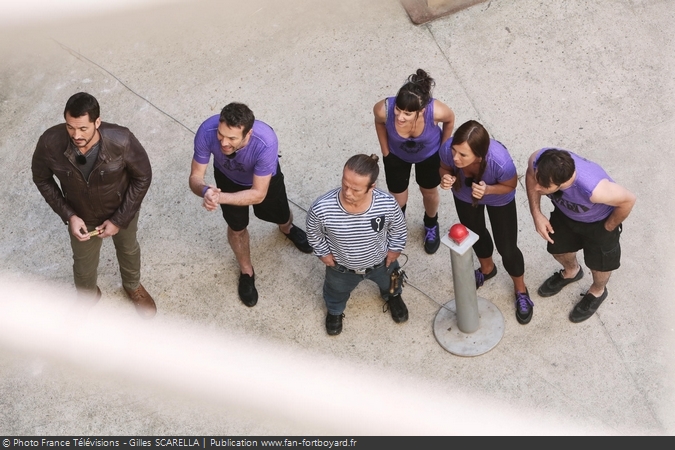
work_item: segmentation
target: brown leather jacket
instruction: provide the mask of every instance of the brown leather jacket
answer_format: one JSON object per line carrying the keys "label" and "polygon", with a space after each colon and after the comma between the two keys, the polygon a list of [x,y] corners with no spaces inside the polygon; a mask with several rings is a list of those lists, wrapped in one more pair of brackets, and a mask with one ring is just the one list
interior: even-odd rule
{"label": "brown leather jacket", "polygon": [[[64,123],[47,129],[39,139],[32,160],[32,168],[33,180],[42,195],[53,210],[67,223],[71,216],[77,215],[89,226],[99,226],[107,219],[120,228],[126,229],[138,211],[151,183],[152,174],[149,159],[146,152],[134,135],[127,128],[112,124],[102,122],[99,128],[101,139],[101,146],[97,160],[88,180],[84,179],[75,160],[76,154],[69,145],[70,139]],[[60,186],[56,182],[54,177],[58,178]]]}

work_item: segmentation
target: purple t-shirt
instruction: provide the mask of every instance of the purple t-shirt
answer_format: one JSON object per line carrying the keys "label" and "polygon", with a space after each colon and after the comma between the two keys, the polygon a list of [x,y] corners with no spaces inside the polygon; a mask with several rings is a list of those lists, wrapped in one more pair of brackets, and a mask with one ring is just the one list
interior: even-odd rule
{"label": "purple t-shirt", "polygon": [[214,167],[218,169],[232,181],[243,186],[252,186],[254,175],[260,176],[275,175],[278,164],[278,140],[272,128],[263,122],[256,120],[252,128],[252,132],[248,144],[236,152],[236,156],[230,159],[224,155],[217,137],[217,130],[219,123],[219,115],[214,115],[203,122],[197,131],[194,140],[194,160],[201,164],[208,164],[212,154],[214,158]]}
{"label": "purple t-shirt", "polygon": [[389,97],[386,102],[387,108],[387,114],[386,125],[388,145],[390,152],[404,161],[410,163],[418,163],[423,161],[438,152],[441,142],[442,131],[439,125],[434,125],[434,99],[431,99],[424,112],[424,129],[421,135],[417,137],[405,138],[400,136],[395,127],[395,117],[394,113],[396,97]]}
{"label": "purple t-shirt", "polygon": [[[488,185],[492,185],[510,180],[517,175],[516,167],[507,149],[498,141],[491,138],[486,159],[486,167],[481,180]],[[456,168],[453,160],[452,147],[453,138],[450,138],[444,143],[439,152],[440,158],[443,164],[452,168],[455,174],[460,180],[460,187],[458,190],[452,189],[453,194],[460,200],[468,203],[472,203],[472,188],[466,185],[465,181],[466,179],[463,170]],[[491,194],[485,195],[476,203],[491,206],[503,206],[512,201],[515,197],[515,189],[510,192],[505,194]]]}
{"label": "purple t-shirt", "polygon": [[[562,196],[548,195],[548,196],[559,210],[568,217],[576,221],[588,223],[600,221],[606,219],[613,211],[615,207],[604,204],[591,202],[590,198],[594,189],[602,179],[606,179],[613,182],[612,178],[597,164],[568,151],[575,163],[576,177],[572,185],[565,189],[560,189]],[[537,154],[533,163],[533,167],[536,171],[537,166],[537,162],[542,152],[552,148],[542,148]]]}

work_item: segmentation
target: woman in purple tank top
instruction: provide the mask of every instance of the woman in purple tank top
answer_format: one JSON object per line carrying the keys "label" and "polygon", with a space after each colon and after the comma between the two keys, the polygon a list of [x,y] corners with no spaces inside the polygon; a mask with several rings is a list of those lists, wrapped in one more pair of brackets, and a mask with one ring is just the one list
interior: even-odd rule
{"label": "woman in purple tank top", "polygon": [[438,189],[440,182],[439,169],[440,165],[438,153],[441,144],[452,135],[455,117],[453,111],[445,104],[430,97],[435,82],[423,69],[418,69],[399,90],[396,97],[390,97],[380,101],[374,105],[375,126],[382,153],[388,191],[395,197],[404,214],[408,198],[408,188],[412,165],[415,165],[416,180],[422,194],[425,213],[424,218],[425,233],[424,246],[426,252],[433,255],[440,246],[440,237],[437,213],[440,199]]}
{"label": "woman in purple tank top", "polygon": [[[517,244],[518,225],[515,198],[515,189],[517,185],[517,173],[513,161],[506,148],[498,141],[491,139],[488,133],[480,123],[471,120],[459,126],[451,140],[446,141],[440,150],[441,170],[441,189],[452,189],[454,202],[460,222],[479,236],[479,240],[474,244],[473,248],[480,263],[480,268],[475,270],[476,288],[480,287],[487,280],[495,276],[497,269],[492,256],[495,245],[501,257],[504,267],[512,279],[515,293],[515,314],[519,323],[526,324],[530,322],[533,312],[533,304],[524,281],[524,258]],[[489,215],[494,242],[486,226],[485,209]]]}

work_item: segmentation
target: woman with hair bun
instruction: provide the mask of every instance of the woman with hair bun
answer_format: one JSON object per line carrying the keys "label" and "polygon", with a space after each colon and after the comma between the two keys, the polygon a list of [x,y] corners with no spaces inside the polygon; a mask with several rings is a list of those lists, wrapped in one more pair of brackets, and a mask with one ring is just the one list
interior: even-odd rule
{"label": "woman with hair bun", "polygon": [[407,205],[409,184],[412,165],[414,164],[416,180],[422,194],[425,213],[424,218],[425,233],[424,248],[429,255],[435,253],[440,246],[440,237],[437,214],[440,200],[438,189],[440,182],[439,168],[440,164],[438,152],[442,143],[452,136],[455,117],[453,111],[445,104],[431,97],[435,82],[424,70],[418,69],[415,74],[410,75],[395,97],[389,97],[376,103],[373,109],[375,120],[375,126],[382,153],[387,186],[390,193],[394,196],[404,213]]}
{"label": "woman with hair bun", "polygon": [[[513,280],[515,293],[516,317],[519,323],[526,324],[530,322],[533,312],[533,305],[524,281],[524,258],[517,244],[518,225],[515,198],[515,191],[517,184],[517,173],[513,161],[506,148],[498,141],[491,139],[485,128],[478,122],[471,120],[459,126],[452,138],[444,143],[440,151],[441,169],[441,188],[446,190],[452,188],[454,201],[460,222],[479,236],[479,240],[474,244],[473,248],[480,263],[480,268],[475,270],[476,288],[482,286],[485,281],[495,276],[498,271],[492,257],[494,245],[501,256],[504,267]],[[495,245],[485,223],[485,211],[486,207],[489,216]]]}

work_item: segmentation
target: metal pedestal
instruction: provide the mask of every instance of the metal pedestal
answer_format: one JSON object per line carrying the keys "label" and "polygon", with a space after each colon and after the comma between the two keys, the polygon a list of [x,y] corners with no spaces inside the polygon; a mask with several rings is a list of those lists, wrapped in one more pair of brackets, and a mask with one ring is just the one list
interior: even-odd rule
{"label": "metal pedestal", "polygon": [[472,246],[478,239],[478,235],[467,229],[469,235],[460,243],[456,243],[447,236],[441,238],[442,243],[450,248],[454,288],[456,298],[445,304],[439,311],[434,322],[434,335],[441,346],[451,353],[461,356],[476,356],[486,353],[499,343],[504,333],[504,319],[500,310],[491,302],[481,297],[477,297],[476,292],[472,253]]}

